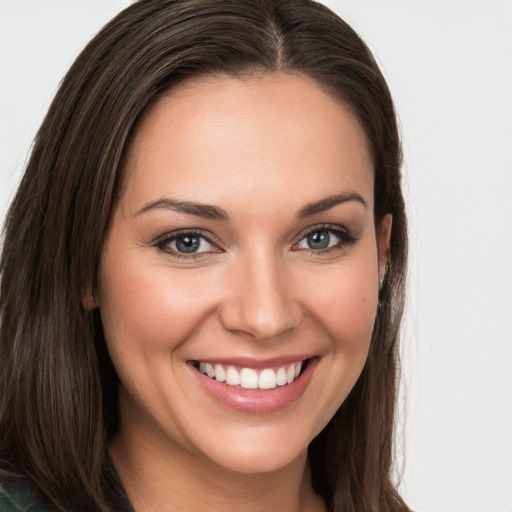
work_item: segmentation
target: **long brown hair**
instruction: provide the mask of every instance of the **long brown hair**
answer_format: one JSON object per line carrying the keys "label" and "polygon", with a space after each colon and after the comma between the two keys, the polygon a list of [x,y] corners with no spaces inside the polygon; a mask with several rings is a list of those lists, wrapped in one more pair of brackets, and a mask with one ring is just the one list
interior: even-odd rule
{"label": "long brown hair", "polygon": [[397,375],[397,341],[403,306],[407,245],[406,218],[400,183],[401,151],[395,113],[389,90],[367,46],[346,23],[325,7],[310,0],[141,0],[120,13],[89,43],[68,72],[37,135],[29,163],[7,216],[1,260],[0,403],[0,458],[3,470],[28,476],[54,505],[63,510],[79,503],[96,510],[108,510],[103,480],[107,441],[117,428],[116,392],[117,378],[106,351],[99,315],[82,307],[83,298],[96,289],[103,241],[121,173],[123,158],[138,120],[155,97],[189,77],[211,73],[239,76],[277,71],[305,74],[326,86],[351,108],[364,127],[373,156],[375,173],[375,217],[377,224],[387,212],[393,215],[390,255],[367,364],[353,391],[320,435],[311,443],[309,453],[314,489],[323,496],[331,511],[390,512],[407,510],[391,479]]}

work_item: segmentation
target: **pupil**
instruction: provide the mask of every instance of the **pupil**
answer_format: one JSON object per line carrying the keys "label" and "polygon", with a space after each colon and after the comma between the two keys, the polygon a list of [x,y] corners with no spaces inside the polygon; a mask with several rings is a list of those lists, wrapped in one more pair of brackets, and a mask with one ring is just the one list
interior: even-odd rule
{"label": "pupil", "polygon": [[185,253],[191,253],[196,251],[199,247],[200,243],[200,238],[197,236],[193,236],[187,235],[185,236],[181,236],[176,239],[176,246],[179,251]]}
{"label": "pupil", "polygon": [[330,237],[328,231],[319,231],[309,234],[307,238],[308,244],[311,249],[323,249],[329,247]]}

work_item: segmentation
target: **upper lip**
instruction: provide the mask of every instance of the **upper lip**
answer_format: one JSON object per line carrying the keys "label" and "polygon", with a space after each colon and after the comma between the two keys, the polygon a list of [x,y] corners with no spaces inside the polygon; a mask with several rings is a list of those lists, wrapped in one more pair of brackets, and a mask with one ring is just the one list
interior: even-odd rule
{"label": "upper lip", "polygon": [[261,369],[295,363],[300,361],[304,361],[315,356],[311,354],[297,354],[295,355],[286,355],[263,359],[259,358],[245,357],[231,357],[227,358],[217,357],[209,357],[193,359],[190,360],[191,362],[198,361],[207,363],[245,367],[257,369]]}

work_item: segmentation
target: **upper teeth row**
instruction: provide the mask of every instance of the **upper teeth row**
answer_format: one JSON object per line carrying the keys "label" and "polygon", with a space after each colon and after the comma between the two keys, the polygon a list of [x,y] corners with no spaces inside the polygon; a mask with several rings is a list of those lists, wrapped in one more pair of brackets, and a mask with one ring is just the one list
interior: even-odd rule
{"label": "upper teeth row", "polygon": [[234,386],[240,385],[242,388],[251,389],[272,389],[278,386],[283,386],[292,382],[299,376],[301,369],[302,363],[298,362],[287,366],[283,366],[275,370],[270,368],[261,370],[259,376],[257,371],[251,368],[242,368],[239,372],[234,366],[227,366],[227,368],[219,364],[215,364],[200,362],[199,367],[200,372],[211,378],[215,378],[217,381],[224,382],[229,385]]}

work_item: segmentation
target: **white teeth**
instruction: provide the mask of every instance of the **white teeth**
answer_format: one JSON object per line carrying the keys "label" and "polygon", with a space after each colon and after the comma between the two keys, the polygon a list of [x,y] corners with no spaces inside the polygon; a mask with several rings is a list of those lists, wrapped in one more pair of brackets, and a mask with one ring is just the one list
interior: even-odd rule
{"label": "white teeth", "polygon": [[260,374],[258,382],[258,387],[261,389],[270,389],[275,388],[277,384],[276,379],[276,373],[271,369],[264,369]]}
{"label": "white teeth", "polygon": [[264,369],[259,372],[251,368],[242,368],[240,372],[233,366],[224,367],[223,365],[200,362],[198,366],[199,371],[207,376],[220,382],[224,382],[228,385],[233,386],[240,386],[245,389],[260,389],[267,390],[276,388],[276,386],[282,386],[292,383],[300,374],[302,366],[302,361],[297,363],[281,367],[276,370],[270,368]]}
{"label": "white teeth", "polygon": [[248,368],[243,368],[240,373],[240,384],[242,388],[251,389],[258,389],[258,376],[255,370]]}
{"label": "white teeth", "polygon": [[224,369],[220,364],[216,364],[214,369],[215,371],[215,378],[217,381],[224,382],[226,379],[226,373]]}
{"label": "white teeth", "polygon": [[287,383],[287,377],[286,370],[283,366],[277,371],[276,378],[276,384],[280,386],[286,385]]}
{"label": "white teeth", "polygon": [[240,374],[236,369],[232,367],[228,367],[227,371],[226,372],[226,384],[233,386],[240,385],[241,381],[240,378]]}
{"label": "white teeth", "polygon": [[215,371],[213,367],[210,363],[206,363],[206,368],[205,366],[206,372],[206,374],[209,376],[207,377],[213,378],[215,375]]}
{"label": "white teeth", "polygon": [[286,376],[287,384],[290,384],[295,378],[295,365],[290,365],[286,373]]}

